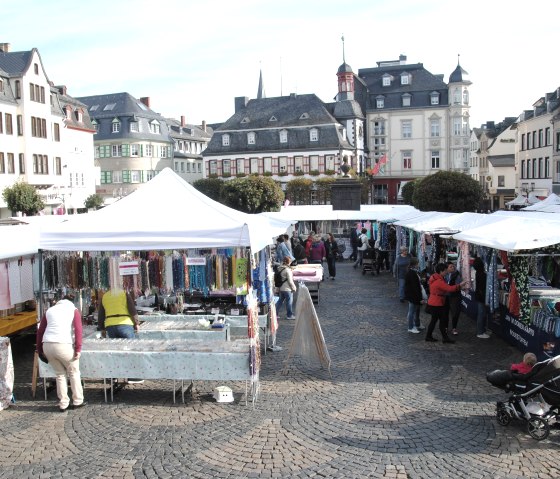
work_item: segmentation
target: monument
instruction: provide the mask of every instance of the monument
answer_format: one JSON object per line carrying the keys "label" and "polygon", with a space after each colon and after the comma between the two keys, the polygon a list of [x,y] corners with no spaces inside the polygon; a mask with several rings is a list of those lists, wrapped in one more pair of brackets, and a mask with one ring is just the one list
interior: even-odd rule
{"label": "monument", "polygon": [[343,162],[340,169],[343,174],[342,177],[337,179],[331,186],[331,203],[334,210],[360,210],[361,198],[361,183],[350,177],[349,172],[351,168],[346,157],[344,157]]}

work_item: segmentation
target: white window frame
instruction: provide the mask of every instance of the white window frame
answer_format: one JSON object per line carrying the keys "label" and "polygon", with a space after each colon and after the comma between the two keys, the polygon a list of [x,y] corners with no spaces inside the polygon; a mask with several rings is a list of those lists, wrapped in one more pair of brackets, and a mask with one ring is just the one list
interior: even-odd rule
{"label": "white window frame", "polygon": [[412,120],[401,120],[401,138],[404,139],[408,139],[412,138]]}
{"label": "white window frame", "polygon": [[303,157],[301,156],[295,156],[294,159],[294,171],[297,172],[303,172]]}
{"label": "white window frame", "polygon": [[141,171],[139,170],[131,170],[130,173],[130,182],[133,183],[141,183],[141,176],[142,178]]}
{"label": "white window frame", "polygon": [[325,169],[328,170],[334,171],[335,169],[335,156],[333,155],[326,155],[325,160]]}
{"label": "white window frame", "polygon": [[263,166],[264,172],[272,172],[272,158],[270,157],[264,157],[263,160]]}
{"label": "white window frame", "polygon": [[317,155],[310,155],[309,160],[309,165],[310,171],[318,171],[319,169],[319,156]]}
{"label": "white window frame", "polygon": [[407,107],[411,106],[411,100],[412,96],[409,94],[403,94],[401,100],[402,98],[402,105],[403,107]]}
{"label": "white window frame", "polygon": [[187,161],[186,164],[186,173],[190,173],[191,171],[191,166],[190,162]]}
{"label": "white window frame", "polygon": [[439,105],[439,93],[438,93],[435,92],[430,95],[431,103],[431,105]]}
{"label": "white window frame", "polygon": [[231,160],[227,159],[223,159],[225,160],[222,160],[222,174],[225,175],[230,175],[231,173]]}
{"label": "white window frame", "polygon": [[138,133],[140,130],[139,126],[139,122],[133,121],[134,122],[130,122],[129,127],[130,132],[133,133]]}
{"label": "white window frame", "polygon": [[410,83],[410,78],[409,74],[401,74],[401,85],[409,85]]}
{"label": "white window frame", "polygon": [[459,136],[461,135],[462,125],[462,119],[459,117],[454,117],[453,120],[453,135],[455,136]]}
{"label": "white window frame", "polygon": [[146,155],[148,157],[153,157],[153,145],[149,144],[147,145],[145,145]]}
{"label": "white window frame", "polygon": [[118,144],[120,145],[111,145],[111,156],[114,157],[122,157],[122,145]]}
{"label": "white window frame", "polygon": [[230,144],[230,135],[228,134],[223,134],[222,137],[222,146],[229,146]]}
{"label": "white window frame", "polygon": [[208,162],[209,168],[209,174],[212,175],[216,175],[217,173],[217,160],[211,160]]}
{"label": "white window frame", "polygon": [[282,156],[278,158],[278,169],[279,173],[282,173],[287,172],[288,163],[288,159],[286,156]]}
{"label": "white window frame", "polygon": [[250,173],[253,174],[258,174],[259,159],[255,157],[251,158],[250,159]]}
{"label": "white window frame", "polygon": [[391,84],[391,77],[388,75],[384,76],[383,75],[382,82],[382,86],[390,86]]}
{"label": "white window frame", "polygon": [[384,98],[382,97],[377,97],[376,100],[376,108],[379,109],[383,109],[384,107]]}
{"label": "white window frame", "polygon": [[167,158],[167,146],[164,145],[160,145],[159,150],[159,157],[162,158]]}
{"label": "white window frame", "polygon": [[119,184],[123,182],[122,177],[122,171],[116,170],[114,171],[112,171],[112,183],[117,183]]}
{"label": "white window frame", "polygon": [[150,133],[155,134],[160,134],[160,130],[161,131],[159,122],[156,120],[154,120],[150,122]]}
{"label": "white window frame", "polygon": [[238,174],[244,174],[245,172],[245,159],[243,158],[240,158],[236,159],[236,170]]}
{"label": "white window frame", "polygon": [[131,144],[130,147],[130,157],[135,156],[135,157],[139,156],[140,152],[140,146],[137,144]]}
{"label": "white window frame", "polygon": [[317,128],[312,128],[309,133],[309,140],[312,142],[317,142],[319,138],[317,137],[319,137],[318,133],[319,133]]}
{"label": "white window frame", "polygon": [[431,153],[431,169],[440,169],[440,151],[438,150],[432,150]]}
{"label": "white window frame", "polygon": [[256,142],[256,133],[254,132],[251,132],[247,133],[247,143],[250,145],[254,145]]}
{"label": "white window frame", "polygon": [[280,130],[279,135],[279,139],[280,143],[287,143],[288,141],[288,134],[287,130]]}
{"label": "white window frame", "polygon": [[436,137],[440,137],[441,133],[441,120],[437,119],[433,119],[431,120],[430,121],[430,137],[434,138]]}
{"label": "white window frame", "polygon": [[120,131],[121,122],[118,120],[116,119],[112,121],[112,133],[119,133]]}
{"label": "white window frame", "polygon": [[412,151],[410,150],[403,150],[402,153],[402,166],[403,170],[411,170],[412,168]]}

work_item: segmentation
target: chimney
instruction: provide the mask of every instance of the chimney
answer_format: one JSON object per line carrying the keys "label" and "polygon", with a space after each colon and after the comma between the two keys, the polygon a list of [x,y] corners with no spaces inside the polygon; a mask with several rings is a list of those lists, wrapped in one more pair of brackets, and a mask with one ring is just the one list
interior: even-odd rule
{"label": "chimney", "polygon": [[146,107],[150,108],[150,97],[141,97],[140,100]]}
{"label": "chimney", "polygon": [[186,126],[186,122],[185,117],[183,114],[181,117],[181,126],[182,128]]}
{"label": "chimney", "polygon": [[290,93],[290,98],[295,98],[293,99],[297,98],[297,93]]}
{"label": "chimney", "polygon": [[247,97],[235,97],[235,113],[236,113],[246,107],[249,100],[249,98]]}
{"label": "chimney", "polygon": [[61,95],[66,96],[67,94],[67,87],[64,85],[58,85],[60,86],[56,86],[56,87]]}
{"label": "chimney", "polygon": [[11,44],[9,43],[0,43],[0,51],[2,51],[6,53],[10,52],[11,48]]}
{"label": "chimney", "polygon": [[207,132],[205,131],[207,131],[207,127],[206,122],[204,119],[202,122],[202,127],[203,131]]}
{"label": "chimney", "polygon": [[400,54],[399,57],[399,63],[402,65],[406,64],[407,58],[407,56],[402,54]]}

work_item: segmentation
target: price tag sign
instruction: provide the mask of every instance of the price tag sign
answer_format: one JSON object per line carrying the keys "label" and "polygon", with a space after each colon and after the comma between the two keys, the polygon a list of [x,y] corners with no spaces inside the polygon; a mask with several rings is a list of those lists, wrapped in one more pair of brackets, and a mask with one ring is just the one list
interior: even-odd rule
{"label": "price tag sign", "polygon": [[120,262],[119,265],[119,273],[121,276],[130,275],[134,275],[139,273],[139,263],[136,261],[133,261],[129,262]]}
{"label": "price tag sign", "polygon": [[231,309],[230,314],[230,315],[234,316],[238,316],[239,314],[239,309]]}
{"label": "price tag sign", "polygon": [[218,308],[212,308],[211,311],[212,314],[218,314],[220,313],[220,309]]}
{"label": "price tag sign", "polygon": [[198,265],[206,265],[206,257],[194,257],[190,258],[186,258],[186,264],[189,265],[197,266]]}

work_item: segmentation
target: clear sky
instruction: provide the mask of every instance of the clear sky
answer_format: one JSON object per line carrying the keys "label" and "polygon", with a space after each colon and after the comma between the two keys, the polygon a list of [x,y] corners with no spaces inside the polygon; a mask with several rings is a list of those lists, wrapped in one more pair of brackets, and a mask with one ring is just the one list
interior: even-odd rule
{"label": "clear sky", "polygon": [[461,2],[444,2],[440,0],[286,0],[272,2],[268,0],[95,0],[21,0],[2,3],[0,15],[0,42],[10,43],[13,52],[38,48],[50,81],[68,86],[68,94],[75,97],[126,91],[136,97],[150,96],[152,109],[167,117],[185,117],[190,124],[223,122],[232,115],[236,96],[256,97],[259,73],[262,67],[266,96],[314,93],[329,103],[337,93],[336,71],[342,62],[342,33],[345,38],[346,61],[356,73],[361,68],[375,67],[377,61],[398,59],[399,54],[407,55],[407,63],[422,63],[432,74],[443,74],[446,82],[457,64],[457,54],[471,81],[471,127],[478,127],[488,120],[497,122],[508,116],[517,116],[546,93],[560,87],[560,67],[554,55],[560,32],[558,25],[560,2],[556,0],[507,1],[503,0],[473,0]]}

